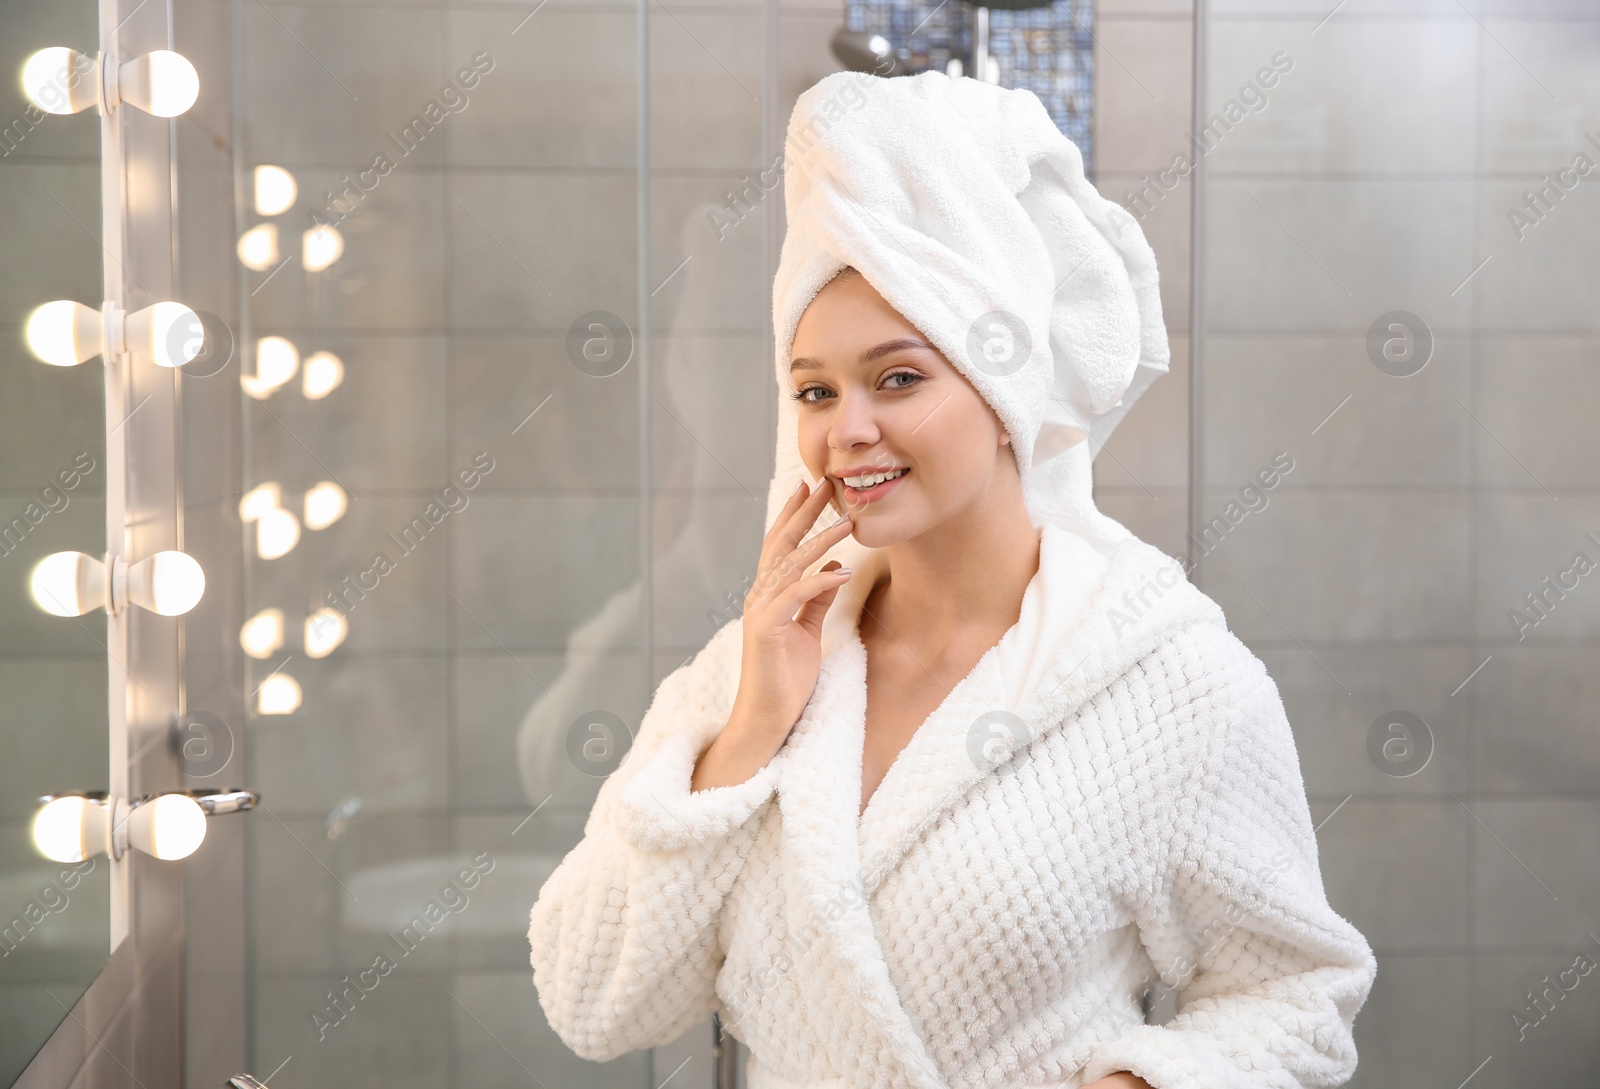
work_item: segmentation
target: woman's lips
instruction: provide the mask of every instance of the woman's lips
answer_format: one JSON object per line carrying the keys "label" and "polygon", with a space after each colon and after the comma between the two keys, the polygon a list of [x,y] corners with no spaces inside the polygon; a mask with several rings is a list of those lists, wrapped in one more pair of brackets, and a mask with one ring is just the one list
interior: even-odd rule
{"label": "woman's lips", "polygon": [[874,502],[884,497],[909,475],[911,470],[907,469],[899,476],[865,489],[857,489],[847,484],[843,480],[839,481],[845,493],[846,502],[852,505],[863,505]]}

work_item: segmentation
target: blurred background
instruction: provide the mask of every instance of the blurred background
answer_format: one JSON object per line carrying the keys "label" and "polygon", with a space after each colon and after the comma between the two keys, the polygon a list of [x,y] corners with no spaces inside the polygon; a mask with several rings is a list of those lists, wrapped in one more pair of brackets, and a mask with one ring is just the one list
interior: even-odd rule
{"label": "blurred background", "polygon": [[[674,1045],[596,1065],[573,1056],[545,1025],[528,970],[527,911],[626,748],[656,686],[740,609],[759,552],[775,422],[770,289],[783,233],[783,133],[796,96],[828,72],[944,70],[1033,90],[1079,149],[1099,191],[1134,212],[1156,252],[1173,362],[1095,458],[1100,508],[1184,564],[1278,681],[1296,737],[1331,903],[1373,943],[1379,977],[1356,1023],[1358,1087],[1600,1085],[1600,735],[1600,587],[1600,474],[1592,417],[1599,403],[1600,5],[1591,0],[1063,0],[1023,11],[907,0],[435,0],[4,0],[0,29],[0,371],[0,1080],[17,1086],[216,1085],[246,1069],[273,1086],[738,1086],[744,1063],[708,1022]],[[185,859],[46,860],[31,834],[42,795],[108,789],[114,794],[250,789],[254,810],[206,818],[204,842]],[[166,298],[193,309],[206,343],[192,362],[46,365],[30,347],[31,315],[52,299],[137,310]],[[48,614],[29,581],[41,559],[66,550],[138,557],[181,549],[205,570],[205,594],[188,613]],[[198,73],[194,106],[170,117],[90,106],[51,116],[24,68],[46,46],[131,58],[170,48]]]}

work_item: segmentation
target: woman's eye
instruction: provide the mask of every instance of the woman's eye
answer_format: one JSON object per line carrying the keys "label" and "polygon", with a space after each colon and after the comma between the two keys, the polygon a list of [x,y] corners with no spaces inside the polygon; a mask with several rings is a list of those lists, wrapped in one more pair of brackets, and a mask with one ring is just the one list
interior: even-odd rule
{"label": "woman's eye", "polygon": [[[889,389],[905,389],[923,380],[922,376],[913,372],[896,372],[885,377],[884,382]],[[814,392],[826,393],[826,387],[816,386],[810,386],[795,391],[792,395],[794,400],[804,403],[817,403],[823,398],[813,398],[808,395]],[[897,378],[910,379],[905,383],[896,385],[890,383]]]}

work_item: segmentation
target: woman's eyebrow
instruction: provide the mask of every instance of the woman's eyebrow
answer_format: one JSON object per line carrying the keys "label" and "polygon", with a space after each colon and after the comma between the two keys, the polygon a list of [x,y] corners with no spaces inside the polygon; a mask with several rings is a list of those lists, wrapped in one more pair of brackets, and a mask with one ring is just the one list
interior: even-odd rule
{"label": "woman's eyebrow", "polygon": [[[859,359],[862,364],[869,363],[893,352],[910,349],[933,350],[930,345],[921,340],[913,338],[896,338],[879,344],[865,351]],[[815,370],[822,369],[822,363],[812,358],[801,357],[791,361],[790,373],[800,370]]]}

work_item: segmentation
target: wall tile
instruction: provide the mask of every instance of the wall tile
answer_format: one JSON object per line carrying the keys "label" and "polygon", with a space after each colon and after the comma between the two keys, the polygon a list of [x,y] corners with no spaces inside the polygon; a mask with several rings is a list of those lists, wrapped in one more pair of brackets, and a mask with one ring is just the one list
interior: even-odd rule
{"label": "wall tile", "polygon": [[635,1052],[600,1065],[576,1057],[547,1026],[527,972],[515,973],[475,973],[456,976],[451,986],[458,1001],[452,1001],[456,1045],[453,1058],[459,1075],[472,1085],[512,1086],[528,1084],[535,1070],[542,1081],[576,1089],[610,1089],[615,1086],[640,1085],[650,1080],[650,1051]]}
{"label": "wall tile", "polygon": [[448,39],[446,76],[456,73],[482,51],[489,55],[476,87],[466,91],[471,101],[448,125],[445,136],[449,164],[456,168],[489,167],[636,170],[636,12],[630,5],[549,3],[543,5],[449,6],[446,17]]}
{"label": "wall tile", "polygon": [[1524,794],[1592,792],[1600,774],[1600,731],[1594,730],[1597,679],[1593,670],[1594,651],[1587,647],[1559,646],[1500,647],[1480,675],[1481,726],[1478,731],[1477,790],[1514,792]]}
{"label": "wall tile", "polygon": [[[82,387],[103,375],[98,358],[73,370],[72,377],[64,377],[64,369],[43,364],[32,355],[21,338],[27,318],[37,306],[54,299],[73,299],[98,309],[104,295],[98,157],[94,162],[6,163],[0,166],[0,186],[7,199],[0,201],[0,230],[15,254],[27,254],[27,260],[11,260],[0,273],[0,317],[13,332],[0,341],[0,358],[9,366],[31,369],[27,382],[37,386],[48,380],[60,383],[58,398],[70,390],[82,390],[76,403],[87,404],[91,390]],[[17,379],[8,378],[5,393],[10,394]],[[102,404],[103,394],[94,396],[92,404]],[[76,119],[52,117],[49,121],[71,121]]]}
{"label": "wall tile", "polygon": [[[1485,171],[1511,171],[1539,177],[1569,167],[1579,151],[1600,162],[1595,145],[1584,138],[1597,127],[1594,120],[1600,110],[1600,81],[1590,61],[1600,43],[1600,15],[1592,5],[1583,5],[1585,19],[1500,19],[1494,30],[1503,47],[1484,52],[1482,101],[1486,116],[1479,165]],[[1518,6],[1518,13],[1532,13],[1533,3]]]}
{"label": "wall tile", "polygon": [[1482,487],[1532,490],[1544,495],[1544,489],[1593,488],[1600,484],[1600,436],[1591,428],[1592,406],[1600,400],[1600,372],[1595,365],[1600,358],[1600,340],[1555,336],[1528,337],[1481,337],[1476,344],[1478,384],[1472,410],[1482,423],[1473,425],[1474,463]]}
{"label": "wall tile", "polygon": [[459,336],[452,339],[451,407],[452,465],[468,465],[478,453],[488,453],[495,467],[481,478],[480,494],[536,489],[546,493],[589,493],[597,489],[634,489],[639,479],[637,411],[638,349],[622,371],[604,378],[581,372],[568,357],[565,338],[531,334]]}
{"label": "wall tile", "polygon": [[660,173],[653,175],[651,197],[652,233],[652,319],[656,332],[728,330],[764,336],[771,327],[771,278],[763,272],[768,255],[765,222],[770,211],[784,199],[781,184],[783,162],[773,158],[759,165],[683,175]]}
{"label": "wall tile", "polygon": [[[302,654],[304,619],[312,610],[331,605],[348,616],[350,631],[341,649],[347,652],[441,650],[445,649],[444,613],[448,600],[444,593],[449,522],[475,518],[480,497],[463,492],[466,504],[453,513],[437,493],[358,493],[344,517],[323,531],[303,531],[299,546],[275,560],[251,560],[249,615],[272,606],[285,610],[286,646],[280,657],[256,668],[258,681],[288,654]],[[299,500],[293,488],[285,489],[285,501]],[[427,518],[430,511],[444,519],[436,525]],[[256,533],[252,525],[246,535],[253,545]],[[305,660],[297,658],[296,671]]]}
{"label": "wall tile", "polygon": [[[333,1084],[370,1089],[401,1083],[443,1085],[449,1076],[451,1003],[444,976],[405,975],[398,965],[383,976],[368,972],[377,985],[360,999],[350,999],[342,1019],[334,1023],[325,992],[333,981],[317,976],[257,981],[252,1058],[263,1078],[292,1054],[292,1069],[311,1084]],[[310,1020],[314,1012],[333,1025],[321,1030]],[[370,970],[371,963],[350,968]]]}
{"label": "wall tile", "polygon": [[[1547,493],[1530,491],[1525,493],[1485,492],[1478,500],[1474,530],[1477,555],[1475,588],[1476,631],[1480,638],[1515,644],[1537,645],[1559,640],[1600,638],[1600,594],[1586,584],[1581,562],[1573,569],[1578,552],[1587,553],[1589,566],[1600,560],[1600,549],[1585,534],[1600,538],[1600,504],[1590,496],[1572,496],[1558,502]],[[1533,605],[1526,600],[1529,593],[1536,595]],[[1548,589],[1542,580],[1551,579]]]}
{"label": "wall tile", "polygon": [[1204,539],[1190,542],[1191,555],[1202,559],[1202,588],[1226,608],[1232,629],[1252,645],[1286,641],[1371,640],[1384,642],[1461,638],[1469,619],[1468,506],[1463,496],[1422,492],[1271,494],[1268,505],[1252,514],[1233,492],[1207,491],[1204,522],[1220,527]]}
{"label": "wall tile", "polygon": [[1465,487],[1470,469],[1469,445],[1479,426],[1464,406],[1470,403],[1471,345],[1455,338],[1436,344],[1424,369],[1406,378],[1391,377],[1372,364],[1363,336],[1327,337],[1310,334],[1292,337],[1217,335],[1207,339],[1204,394],[1206,443],[1204,472],[1210,486],[1237,489],[1251,480],[1281,452],[1293,460],[1271,489],[1289,492],[1317,488]]}
{"label": "wall tile", "polygon": [[[1486,177],[1480,187],[1477,222],[1481,225],[1477,261],[1490,260],[1471,283],[1480,305],[1479,329],[1487,330],[1594,333],[1599,327],[1586,278],[1592,275],[1593,257],[1600,240],[1600,177],[1593,171],[1565,194],[1552,187],[1545,203],[1552,204],[1537,223],[1513,227],[1507,213],[1514,208],[1523,208],[1526,193],[1540,188],[1540,173],[1530,172],[1513,180]],[[1590,159],[1600,161],[1600,152],[1589,146]],[[1565,163],[1552,164],[1550,169],[1571,164],[1570,156]]]}
{"label": "wall tile", "polygon": [[[765,338],[748,335],[701,335],[678,333],[656,339],[652,371],[652,485],[663,491],[699,490],[726,491],[757,502],[764,511],[773,468],[777,389]],[[661,493],[660,501],[676,501]]]}
{"label": "wall tile", "polygon": [[[1486,1055],[1495,1057],[1474,1080],[1499,1089],[1513,1089],[1533,1079],[1551,1084],[1583,1085],[1600,1063],[1600,1049],[1591,1030],[1600,1014],[1600,988],[1593,986],[1593,963],[1600,958],[1600,944],[1587,937],[1540,954],[1483,956],[1476,961],[1473,1000],[1475,1051],[1461,1055],[1459,1064],[1469,1070]],[[1573,968],[1580,954],[1589,959]]]}
{"label": "wall tile", "polygon": [[[361,812],[389,812],[441,808],[446,802],[449,779],[444,662],[438,658],[389,657],[365,658],[337,653],[318,662],[296,657],[284,669],[300,683],[305,697],[299,710],[291,715],[255,716],[249,725],[252,784],[280,818],[315,815],[326,819],[336,806],[359,804]],[[258,683],[268,670],[260,669],[251,683]]]}
{"label": "wall tile", "polygon": [[[481,495],[474,503],[485,517],[462,524],[453,539],[451,624],[456,647],[474,649],[557,650],[574,637],[594,641],[594,650],[629,651],[640,647],[639,595],[638,500],[634,495],[598,493],[587,495]],[[522,562],[508,563],[506,557],[520,557]]]}
{"label": "wall tile", "polygon": [[1243,179],[1217,177],[1210,186],[1208,222],[1228,229],[1205,228],[1206,322],[1215,333],[1241,329],[1366,331],[1380,315],[1399,308],[1417,312],[1437,331],[1469,325],[1468,291],[1452,294],[1483,259],[1470,240],[1473,183],[1428,178],[1411,180]]}
{"label": "wall tile", "polygon": [[[1313,19],[1240,21],[1223,24],[1209,41],[1206,127],[1203,133],[1208,168],[1220,172],[1289,172],[1303,174],[1471,172],[1475,153],[1476,98],[1462,92],[1476,77],[1478,26],[1469,20],[1340,18],[1353,4],[1322,25],[1326,10],[1319,9]],[[1230,100],[1246,113],[1234,123],[1222,111]],[[1278,68],[1262,77],[1262,68]]]}
{"label": "wall tile", "polygon": [[1313,824],[1326,820],[1318,834],[1322,870],[1331,906],[1361,931],[1380,958],[1389,951],[1414,952],[1461,947],[1468,939],[1467,897],[1470,886],[1467,817],[1454,802],[1351,799],[1329,817],[1337,801],[1313,807]]}
{"label": "wall tile", "polygon": [[333,351],[345,364],[342,384],[321,400],[306,401],[296,379],[266,400],[245,402],[251,416],[252,460],[259,472],[269,467],[274,478],[284,483],[284,501],[302,514],[301,494],[319,481],[334,480],[355,496],[402,489],[437,490],[455,482],[454,471],[461,463],[446,461],[444,432],[447,420],[437,411],[446,395],[444,339],[436,335],[331,335],[297,332],[290,335],[304,361],[317,351]]}
{"label": "wall tile", "polygon": [[651,20],[651,161],[654,169],[732,169],[761,159],[762,70],[765,22],[759,7],[748,11],[697,12],[688,10]]}
{"label": "wall tile", "polygon": [[[458,813],[548,806],[588,811],[614,755],[628,751],[655,689],[646,690],[639,656],[620,653],[593,653],[577,648],[567,655],[505,653],[461,655],[457,658],[456,773]],[[620,720],[621,729],[613,733],[605,725]]]}
{"label": "wall tile", "polygon": [[1187,134],[1192,124],[1192,22],[1188,19],[1112,19],[1102,20],[1095,36],[1094,134],[1096,163],[1101,173],[1138,174],[1168,167],[1180,152],[1194,156]]}
{"label": "wall tile", "polygon": [[[380,151],[399,157],[387,136],[399,133],[439,92],[446,76],[439,49],[443,28],[438,8],[361,6],[273,7],[253,5],[243,8],[245,49],[242,75],[247,101],[272,104],[270,109],[248,109],[242,120],[244,141],[253,162],[283,165],[367,166]],[[407,161],[435,166],[442,162],[442,146],[425,139]]]}
{"label": "wall tile", "polygon": [[1349,1089],[1377,1089],[1406,1081],[1426,1081],[1437,1077],[1442,1066],[1463,1062],[1471,1050],[1470,962],[1461,956],[1385,953],[1378,956],[1378,970],[1369,999],[1356,1018],[1354,1033],[1359,1062]]}
{"label": "wall tile", "polygon": [[[1485,678],[1481,672],[1467,688],[1461,686],[1482,658],[1468,649],[1407,646],[1316,647],[1311,654],[1290,642],[1261,645],[1257,652],[1278,687],[1295,738],[1307,792],[1337,801],[1348,794],[1413,797],[1472,789],[1473,731]],[[1426,736],[1416,740],[1388,725],[1394,711],[1420,716],[1427,728]],[[1376,734],[1377,759],[1371,754]]]}
{"label": "wall tile", "polygon": [[637,248],[636,183],[631,175],[456,173],[448,177],[445,214],[448,227],[449,321],[454,328],[477,332],[531,328],[564,333],[579,316],[594,310],[609,310],[637,328],[637,285],[633,273]]}
{"label": "wall tile", "polygon": [[[313,329],[326,334],[347,330],[380,331],[387,333],[437,331],[443,326],[445,314],[445,219],[449,198],[440,175],[408,162],[395,166],[385,177],[370,171],[365,178],[375,183],[371,191],[358,196],[339,181],[355,167],[369,167],[371,159],[359,159],[330,171],[314,169],[300,172],[302,210],[279,219],[280,266],[248,275],[250,305],[258,328],[282,332]],[[302,236],[312,225],[312,210],[337,227],[344,241],[344,252],[335,264],[320,273],[308,273],[302,266]],[[325,200],[324,195],[337,184],[345,199]]]}
{"label": "wall tile", "polygon": [[1592,907],[1600,890],[1600,863],[1584,845],[1593,843],[1600,832],[1600,798],[1552,797],[1502,800],[1463,797],[1462,803],[1472,809],[1474,927],[1478,949],[1520,951],[1533,942],[1576,948],[1587,941],[1587,932],[1595,928]]}

